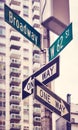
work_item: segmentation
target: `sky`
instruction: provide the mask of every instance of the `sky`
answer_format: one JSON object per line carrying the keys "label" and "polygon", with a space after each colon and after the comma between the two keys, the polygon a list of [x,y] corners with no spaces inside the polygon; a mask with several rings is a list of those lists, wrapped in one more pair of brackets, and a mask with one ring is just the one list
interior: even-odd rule
{"label": "sky", "polygon": [[77,14],[78,10],[78,6],[77,2],[78,2],[77,0],[73,1],[75,0],[70,0],[70,24],[72,21],[73,36],[73,40],[59,53],[60,57],[60,74],[58,78],[56,79],[55,80],[55,90],[56,94],[65,100],[67,100],[66,96],[67,96],[68,93],[71,94],[71,102],[74,103],[78,104],[78,12]]}

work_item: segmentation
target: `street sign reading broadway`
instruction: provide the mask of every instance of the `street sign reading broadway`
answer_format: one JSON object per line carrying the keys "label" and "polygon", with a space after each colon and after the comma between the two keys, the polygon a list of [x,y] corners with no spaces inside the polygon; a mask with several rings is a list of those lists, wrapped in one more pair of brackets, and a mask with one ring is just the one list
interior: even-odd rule
{"label": "street sign reading broadway", "polygon": [[26,98],[28,96],[33,93],[33,88],[35,87],[34,83],[34,79],[35,77],[41,82],[45,84],[47,84],[59,76],[59,56],[57,57],[52,61],[47,64],[39,70],[33,74],[25,80],[23,81],[22,88],[22,99]]}
{"label": "street sign reading broadway", "polygon": [[70,122],[70,105],[61,98],[47,88],[46,85],[45,85],[37,80],[36,78],[35,80],[35,84],[34,95],[35,99],[36,99],[46,107],[52,111],[53,112],[54,112],[65,119],[66,120]]}
{"label": "street sign reading broadway", "polygon": [[72,22],[64,31],[58,38],[49,48],[49,61],[56,57],[65,47],[67,44],[68,46],[68,44],[72,39],[73,38],[72,33]]}
{"label": "street sign reading broadway", "polygon": [[37,31],[24,20],[19,16],[11,9],[6,5],[5,6],[4,10],[5,8],[5,21],[10,25],[24,36],[33,43],[40,48],[41,48],[40,39],[41,41],[41,36],[39,32]]}

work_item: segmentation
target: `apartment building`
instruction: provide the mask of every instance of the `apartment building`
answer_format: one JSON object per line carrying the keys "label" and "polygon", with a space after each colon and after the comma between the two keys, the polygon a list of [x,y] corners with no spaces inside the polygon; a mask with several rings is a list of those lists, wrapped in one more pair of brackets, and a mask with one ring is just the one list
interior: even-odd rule
{"label": "apartment building", "polygon": [[[40,130],[41,128],[41,113],[40,104],[36,101],[34,100],[33,102],[33,95],[23,100],[22,99],[22,81],[24,80],[35,71],[40,67],[39,59],[40,57],[39,49],[35,46],[29,41],[25,38],[13,28],[4,21],[4,4],[6,4],[14,11],[25,20],[30,24],[36,29],[39,31],[40,31],[40,0],[0,0],[0,72],[1,70],[0,77],[0,130]],[[34,110],[33,108],[34,106]]]}
{"label": "apartment building", "polygon": [[6,1],[0,1],[0,128],[3,130],[5,129],[6,121],[6,117],[5,119],[6,113],[6,88],[5,90],[6,84],[6,44],[5,40],[6,36],[6,29],[4,19],[4,2]]}

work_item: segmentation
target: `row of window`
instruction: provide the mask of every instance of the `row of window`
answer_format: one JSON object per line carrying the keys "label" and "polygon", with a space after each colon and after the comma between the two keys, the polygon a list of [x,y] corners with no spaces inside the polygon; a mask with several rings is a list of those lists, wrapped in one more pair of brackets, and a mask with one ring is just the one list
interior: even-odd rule
{"label": "row of window", "polygon": [[16,119],[21,118],[19,114],[11,114],[11,118],[15,118]]}
{"label": "row of window", "polygon": [[4,3],[2,2],[0,2],[0,9],[3,10],[4,10]]}

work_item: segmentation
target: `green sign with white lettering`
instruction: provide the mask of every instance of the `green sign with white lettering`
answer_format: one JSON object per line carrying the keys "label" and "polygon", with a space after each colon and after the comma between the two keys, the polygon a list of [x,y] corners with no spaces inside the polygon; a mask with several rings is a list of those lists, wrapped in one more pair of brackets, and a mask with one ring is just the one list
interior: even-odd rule
{"label": "green sign with white lettering", "polygon": [[59,37],[50,47],[48,51],[49,51],[49,61],[56,57],[65,47],[73,38],[72,31],[72,22],[64,31]]}
{"label": "green sign with white lettering", "polygon": [[5,21],[10,25],[24,36],[33,43],[40,48],[41,48],[41,43],[40,45],[41,41],[41,36],[39,32],[37,31],[24,20],[19,16],[11,9],[6,5],[5,6],[4,10],[5,8]]}

